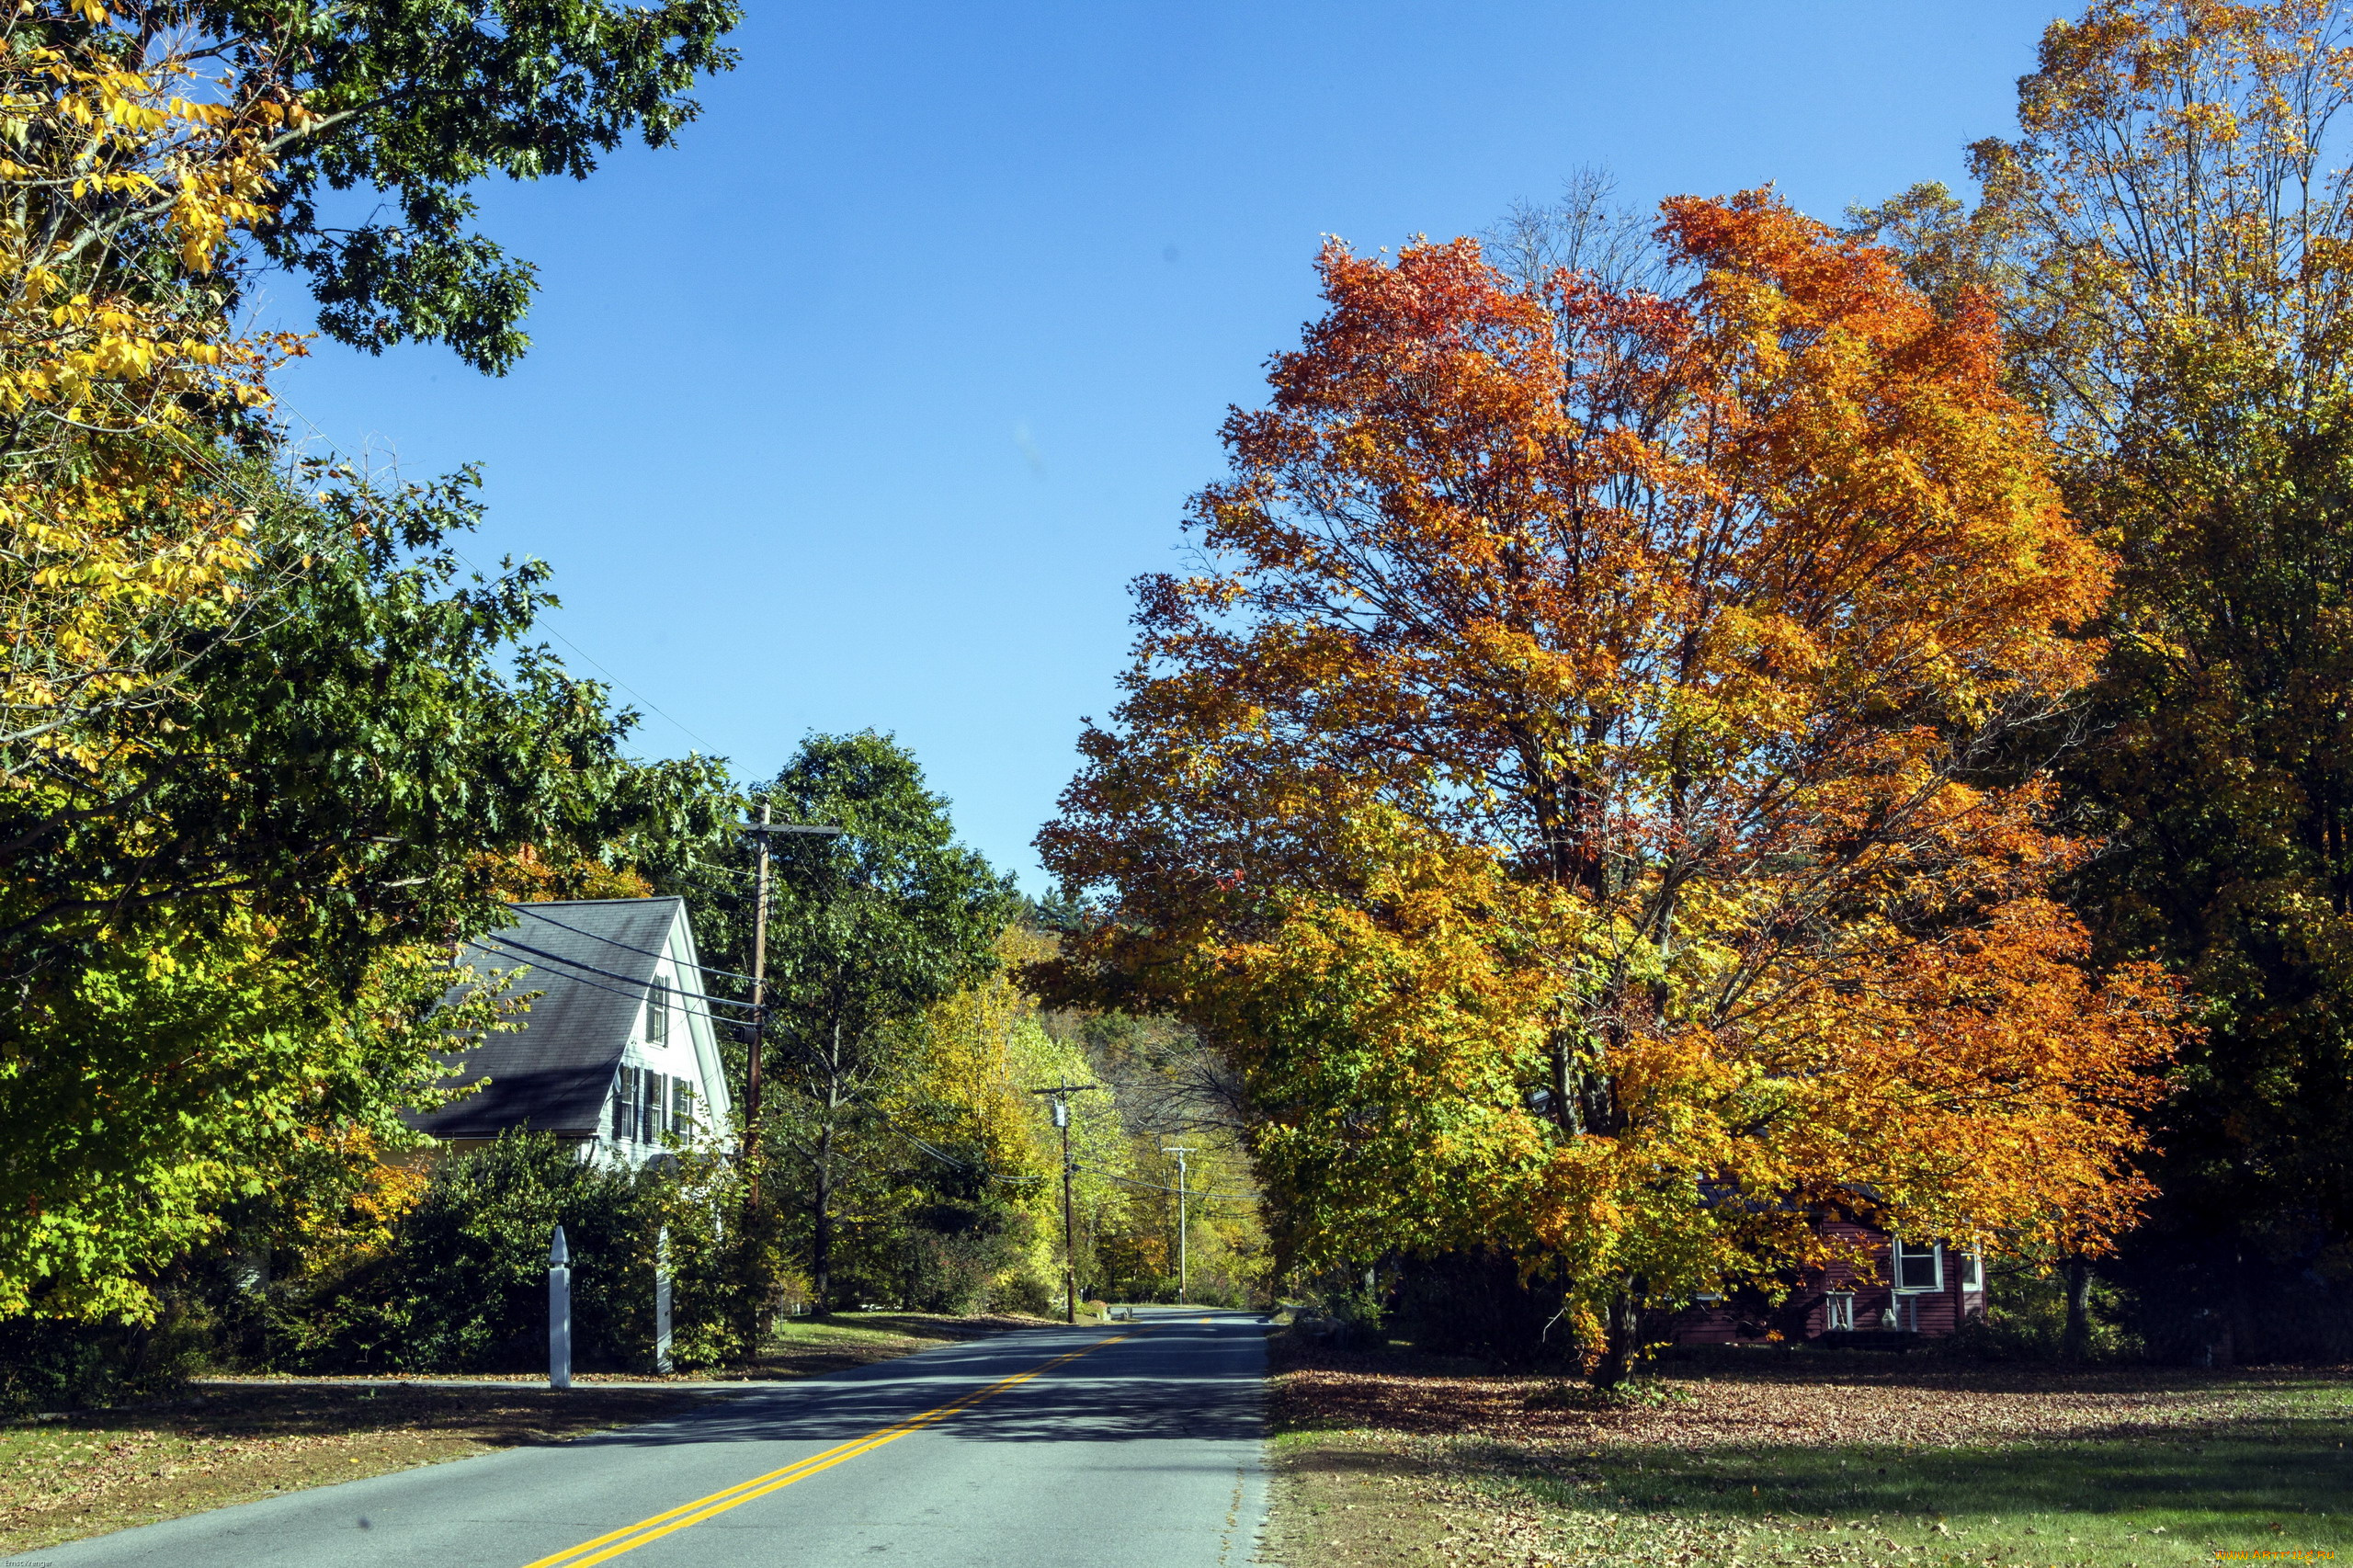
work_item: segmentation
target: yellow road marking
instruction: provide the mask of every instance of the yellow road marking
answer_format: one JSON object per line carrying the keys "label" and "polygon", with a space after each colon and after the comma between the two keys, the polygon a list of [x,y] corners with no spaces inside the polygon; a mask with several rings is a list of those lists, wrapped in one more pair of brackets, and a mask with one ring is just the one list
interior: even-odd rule
{"label": "yellow road marking", "polygon": [[525,1565],[529,1568],[588,1568],[789,1485],[967,1410],[1001,1392],[1101,1348],[1133,1337],[1140,1330],[1105,1339],[1051,1359],[1028,1371],[990,1383],[958,1399],[813,1456]]}

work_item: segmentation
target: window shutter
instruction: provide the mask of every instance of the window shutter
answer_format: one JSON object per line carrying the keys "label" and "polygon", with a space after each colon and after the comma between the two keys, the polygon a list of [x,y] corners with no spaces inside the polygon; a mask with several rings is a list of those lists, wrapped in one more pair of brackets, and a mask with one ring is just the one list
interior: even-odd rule
{"label": "window shutter", "polygon": [[689,1080],[680,1079],[676,1082],[675,1092],[676,1121],[683,1137],[693,1138],[696,1130],[695,1110],[695,1087]]}

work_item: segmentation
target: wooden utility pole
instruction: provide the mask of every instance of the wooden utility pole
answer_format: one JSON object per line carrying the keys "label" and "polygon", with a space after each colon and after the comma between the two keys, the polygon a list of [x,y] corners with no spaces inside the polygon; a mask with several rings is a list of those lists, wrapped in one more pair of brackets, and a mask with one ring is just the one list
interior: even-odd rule
{"label": "wooden utility pole", "polygon": [[742,1158],[750,1164],[749,1203],[756,1212],[760,1193],[756,1128],[761,1108],[764,1046],[767,1011],[765,1002],[765,954],[770,884],[772,835],[779,834],[817,836],[838,836],[845,832],[841,827],[773,823],[771,801],[762,800],[759,822],[738,824],[757,838],[758,851],[752,958],[752,997],[751,1039],[746,1077]]}
{"label": "wooden utility pole", "polygon": [[758,846],[752,960],[752,1007],[742,1156],[752,1171],[751,1203],[756,1210],[759,1195],[756,1130],[760,1111],[766,1016],[765,998],[765,953],[771,856],[772,804],[763,800],[756,834]]}
{"label": "wooden utility pole", "polygon": [[1179,1200],[1178,1224],[1179,1261],[1179,1303],[1185,1302],[1188,1296],[1188,1231],[1187,1221],[1187,1156],[1197,1150],[1190,1147],[1164,1148],[1162,1153],[1176,1155],[1179,1165],[1179,1180],[1177,1190]]}
{"label": "wooden utility pole", "polygon": [[1063,1207],[1065,1249],[1066,1323],[1076,1324],[1076,1301],[1073,1180],[1075,1167],[1070,1154],[1070,1094],[1099,1089],[1100,1085],[1063,1084],[1030,1091],[1037,1095],[1052,1096],[1051,1103],[1054,1125],[1061,1131],[1063,1152]]}

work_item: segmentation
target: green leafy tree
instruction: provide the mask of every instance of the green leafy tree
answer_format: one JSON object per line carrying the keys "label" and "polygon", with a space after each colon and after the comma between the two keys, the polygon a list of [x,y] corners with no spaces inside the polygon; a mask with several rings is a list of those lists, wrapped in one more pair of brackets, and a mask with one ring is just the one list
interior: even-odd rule
{"label": "green leafy tree", "polygon": [[446,537],[472,517],[464,485],[386,495],[351,489],[267,543],[261,570],[306,554],[280,614],[203,650],[169,702],[112,716],[91,745],[53,758],[38,781],[0,794],[0,949],[14,1001],[0,1024],[0,1313],[136,1317],[154,1311],[152,1283],[181,1251],[221,1230],[227,1209],[267,1193],[317,1137],[360,1130],[398,1143],[398,1109],[429,1098],[449,1028],[484,1027],[483,1018],[438,1015],[449,944],[498,920],[503,863],[526,846],[592,858],[616,843],[686,826],[712,830],[728,797],[716,766],[701,760],[642,767],[622,755],[631,720],[524,641],[547,596],[539,566],[465,584]]}
{"label": "green leafy tree", "polygon": [[928,1007],[988,975],[997,966],[996,938],[1019,907],[1011,881],[955,840],[946,801],[928,790],[914,756],[888,736],[868,733],[812,736],[775,780],[754,792],[781,821],[840,825],[842,836],[779,838],[768,934],[771,1016],[763,1066],[772,1097],[759,1134],[806,1174],[811,1292],[818,1310],[831,1308],[835,1290],[837,1194],[847,1171],[888,1135],[876,1119],[876,1096],[899,1062],[901,1036]]}
{"label": "green leafy tree", "polygon": [[721,41],[741,13],[729,0],[672,0],[648,6],[534,0],[31,0],[0,21],[13,91],[0,110],[14,218],[0,244],[8,278],[0,522],[16,608],[0,797],[0,966],[15,1004],[0,1025],[0,1314],[151,1316],[158,1273],[327,1141],[397,1132],[396,1108],[431,1095],[431,1047],[447,1041],[434,955],[492,920],[519,866],[673,859],[730,813],[724,777],[707,760],[640,767],[622,754],[631,720],[527,641],[547,574],[534,562],[465,582],[446,539],[473,521],[472,479],[386,494],[347,473],[274,474],[264,375],[294,344],[235,329],[257,279],[278,268],[307,278],[329,335],[371,351],[402,340],[441,341],[479,369],[502,372],[522,350],[531,270],[474,229],[474,187],[487,176],[585,176],[628,134],[663,146],[696,111],[688,89],[734,59]]}
{"label": "green leafy tree", "polygon": [[[271,267],[305,277],[321,306],[319,325],[330,337],[373,352],[405,340],[445,342],[471,366],[502,374],[529,346],[520,325],[534,290],[534,269],[476,230],[476,186],[487,177],[585,176],[630,134],[662,148],[699,112],[688,93],[699,79],[736,62],[722,40],[742,17],[736,0],[668,0],[639,6],[597,0],[359,0],[325,6],[303,0],[38,0],[6,24],[14,58],[108,61],[135,71],[165,61],[217,108],[181,134],[202,156],[155,156],[124,179],[31,181],[35,237],[66,242],[43,248],[42,266],[74,272],[85,293],[106,295],[119,274],[164,286],[176,258],[190,256],[223,311]],[[54,147],[72,162],[82,136],[114,159],[119,153],[88,119],[40,122],[21,165]]]}
{"label": "green leafy tree", "polygon": [[[2157,1349],[2219,1345],[2224,1322],[2243,1351],[2342,1355],[2353,1342],[2353,1319],[2329,1302],[2353,1276],[2353,190],[2344,182],[2353,74],[2341,11],[2318,0],[2222,6],[2182,0],[2106,0],[2045,31],[2035,72],[2020,80],[2018,135],[1972,149],[1984,199],[1973,210],[1930,185],[1856,218],[1903,251],[1914,274],[1949,302],[1972,290],[2001,303],[2016,381],[2060,437],[2059,477],[2070,506],[2117,554],[2116,584],[2085,745],[2066,775],[2068,808],[2107,847],[2075,879],[2074,896],[2110,954],[2159,957],[2202,998],[2200,1022],[2153,1121],[2161,1198],[2124,1260]],[[2087,1275],[2072,1267],[2073,1343],[2086,1337]]]}

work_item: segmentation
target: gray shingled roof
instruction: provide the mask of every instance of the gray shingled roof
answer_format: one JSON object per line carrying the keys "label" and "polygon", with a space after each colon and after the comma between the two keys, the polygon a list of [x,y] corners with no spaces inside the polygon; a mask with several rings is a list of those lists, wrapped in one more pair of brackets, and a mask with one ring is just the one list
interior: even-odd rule
{"label": "gray shingled roof", "polygon": [[[614,1077],[654,970],[681,908],[677,898],[547,903],[517,906],[518,911],[543,910],[552,921],[520,913],[515,923],[466,946],[458,960],[481,973],[521,968],[507,989],[509,996],[534,993],[519,1029],[495,1034],[478,1048],[446,1058],[461,1068],[461,1075],[444,1083],[463,1086],[488,1078],[487,1086],[450,1105],[407,1118],[414,1128],[438,1139],[493,1137],[513,1127],[574,1136],[597,1132]],[[584,974],[517,949],[510,941],[585,967]]]}

